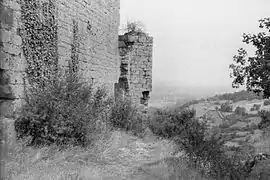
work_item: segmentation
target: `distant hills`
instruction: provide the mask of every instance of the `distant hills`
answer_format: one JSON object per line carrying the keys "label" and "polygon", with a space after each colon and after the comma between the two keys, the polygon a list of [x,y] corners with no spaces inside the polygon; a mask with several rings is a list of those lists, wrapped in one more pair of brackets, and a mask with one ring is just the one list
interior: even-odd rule
{"label": "distant hills", "polygon": [[216,95],[224,92],[232,92],[236,90],[226,86],[222,87],[205,87],[193,86],[182,84],[177,84],[169,82],[164,82],[158,81],[160,82],[154,82],[153,85],[153,90],[150,95],[149,107],[150,106],[166,106],[172,104],[172,105],[176,103],[179,104],[183,104],[187,102],[195,99],[199,99]]}

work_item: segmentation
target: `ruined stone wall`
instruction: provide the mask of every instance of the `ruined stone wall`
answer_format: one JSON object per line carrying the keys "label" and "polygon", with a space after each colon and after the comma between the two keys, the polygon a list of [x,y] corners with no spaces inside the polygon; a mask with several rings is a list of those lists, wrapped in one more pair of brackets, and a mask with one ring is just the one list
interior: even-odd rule
{"label": "ruined stone wall", "polygon": [[[53,55],[47,56],[56,64],[58,71],[61,68],[68,68],[81,75],[82,80],[86,80],[90,82],[98,82],[101,84],[106,84],[109,89],[109,92],[113,92],[114,84],[118,79],[120,70],[120,66],[118,52],[118,36],[120,0],[74,0],[70,1],[66,0],[36,0],[37,6],[30,17],[36,12],[40,13],[42,20],[47,21],[47,17],[53,17],[57,23],[56,34],[54,31],[48,32],[57,39],[56,44],[49,42]],[[26,0],[19,1],[17,0],[0,0],[0,136],[1,154],[2,152],[2,140],[7,141],[15,142],[14,120],[16,115],[17,110],[21,107],[25,93],[25,85],[26,70],[29,70],[29,64],[35,64],[33,58],[26,58],[25,42],[28,40],[24,34],[32,31],[25,32],[25,22],[31,25],[36,24],[27,18],[23,18],[29,11],[24,8],[34,1]],[[40,25],[44,27],[40,31],[34,34],[34,39],[41,36],[39,40],[43,40],[47,34],[43,31],[48,24]],[[51,53],[43,53],[42,49],[38,51],[42,56],[40,60]],[[42,72],[44,68],[43,64],[38,63],[39,68]],[[54,9],[53,14],[50,14],[50,8]],[[30,48],[31,50],[38,49],[35,46]],[[25,4],[19,4],[20,2]]]}
{"label": "ruined stone wall", "polygon": [[120,0],[74,0],[74,1],[59,0],[56,4],[58,10],[57,14],[58,24],[58,39],[59,65],[66,67],[69,66],[74,66],[75,70],[82,74],[82,78],[89,81],[99,82],[107,85],[111,92],[113,92],[114,83],[118,81],[119,73],[118,39],[118,32],[120,17],[119,11],[120,7]]}
{"label": "ruined stone wall", "polygon": [[22,40],[19,35],[18,31],[20,24],[20,5],[14,0],[0,0],[0,159],[1,157],[0,166],[0,179],[4,179],[4,163],[3,159],[8,155],[7,143],[11,148],[15,143],[16,139],[14,127],[14,120],[15,112],[20,105],[24,94],[24,85],[23,81],[25,66],[25,61],[24,57],[22,53]]}
{"label": "ruined stone wall", "polygon": [[24,87],[23,78],[25,75],[25,59],[22,52],[22,40],[19,34],[20,20],[21,13],[19,5],[16,0],[2,0],[0,3],[0,65],[0,110],[1,116],[10,117],[14,116],[14,112],[16,109],[17,105],[19,105],[24,95]]}
{"label": "ruined stone wall", "polygon": [[[114,83],[118,80],[119,73],[118,38],[120,0],[108,0],[104,1],[96,0],[87,1],[83,0],[68,1],[64,0],[37,0],[39,10],[44,16],[52,4],[55,11],[52,11],[57,24],[57,43],[56,48],[58,57],[55,60],[59,68],[63,67],[68,68],[72,67],[74,71],[80,75],[82,79],[91,82],[97,82],[108,85],[110,92],[113,92]],[[27,65],[22,47],[24,36],[21,31],[23,22],[22,18],[23,10],[19,1],[13,0],[0,0],[0,66],[0,100],[1,116],[13,116],[15,108],[20,104],[24,95],[24,82],[25,72]]]}
{"label": "ruined stone wall", "polygon": [[117,88],[122,90],[131,96],[134,102],[142,104],[147,106],[150,97],[150,93],[152,90],[152,56],[153,42],[153,38],[144,33],[127,33],[127,34],[119,36],[119,50],[121,63],[120,68],[121,71],[118,84],[117,83]]}

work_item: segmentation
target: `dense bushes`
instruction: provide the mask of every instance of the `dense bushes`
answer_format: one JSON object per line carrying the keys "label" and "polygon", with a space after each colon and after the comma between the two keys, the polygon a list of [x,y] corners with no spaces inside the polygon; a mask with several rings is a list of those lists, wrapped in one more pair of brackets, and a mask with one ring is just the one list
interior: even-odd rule
{"label": "dense bushes", "polygon": [[270,125],[270,111],[267,111],[263,110],[258,113],[262,120],[261,121],[258,125],[259,130],[260,129],[263,129],[269,127]]}
{"label": "dense bushes", "polygon": [[131,131],[136,135],[142,134],[145,128],[143,121],[145,120],[145,116],[127,97],[122,100],[113,100],[103,87],[95,87],[91,84],[79,82],[77,78],[67,72],[64,76],[57,76],[54,81],[45,82],[45,86],[35,87],[31,86],[27,92],[26,101],[19,116],[15,122],[15,128],[18,138],[31,137],[31,145],[48,144],[68,144],[85,146],[89,144],[100,134],[107,130],[114,128],[120,129],[126,131]]}
{"label": "dense bushes", "polygon": [[156,135],[165,138],[171,138],[180,133],[184,127],[184,123],[185,125],[187,120],[188,122],[195,114],[195,110],[185,110],[181,112],[167,110],[163,110],[159,109],[160,110],[155,111],[151,117],[150,118],[149,127],[152,132]]}
{"label": "dense bushes", "polygon": [[244,116],[248,113],[246,113],[246,109],[243,107],[238,107],[240,106],[236,107],[235,111],[233,112],[237,115]]}
{"label": "dense bushes", "polygon": [[228,103],[224,103],[220,105],[220,111],[227,112],[232,112],[232,106]]}
{"label": "dense bushes", "polygon": [[187,155],[190,165],[200,171],[205,177],[210,178],[217,179],[221,179],[232,176],[241,177],[244,173],[239,169],[241,168],[240,159],[237,159],[237,156],[231,158],[227,156],[224,144],[224,138],[219,134],[213,131],[210,135],[204,123],[199,123],[195,118],[186,125],[184,131],[178,136],[176,141],[180,146],[180,148],[184,150]]}
{"label": "dense bushes", "polygon": [[145,122],[146,120],[146,115],[144,115],[142,111],[134,104],[132,102],[129,98],[126,97],[125,99],[120,99],[116,100],[114,104],[112,106],[109,121],[112,126],[112,127],[120,129],[126,131],[130,131],[134,133],[135,135],[139,135],[143,133],[145,128],[144,120]]}
{"label": "dense bushes", "polygon": [[230,101],[230,100],[234,102],[246,100],[250,101],[251,100],[258,99],[262,99],[262,95],[258,95],[252,92],[248,92],[248,91],[243,90],[241,91],[230,93],[226,93],[214,96],[215,97],[213,97],[209,99],[216,100],[226,100]]}
{"label": "dense bushes", "polygon": [[266,106],[270,105],[270,100],[268,99],[266,100],[264,100],[263,105]]}
{"label": "dense bushes", "polygon": [[167,138],[173,139],[178,146],[180,151],[184,150],[185,154],[190,166],[198,170],[206,177],[216,179],[221,179],[230,176],[239,177],[243,177],[242,166],[238,157],[239,153],[235,152],[236,156],[232,158],[226,155],[226,150],[224,144],[224,137],[217,131],[210,131],[207,127],[206,123],[198,121],[194,116],[196,111],[192,110],[185,110],[181,112],[172,111],[164,110],[156,111],[151,119],[150,128],[156,135]]}
{"label": "dense bushes", "polygon": [[97,88],[95,91],[92,85],[88,85],[77,81],[76,77],[72,75],[67,75],[61,78],[59,77],[54,81],[46,82],[45,87],[32,87],[27,90],[26,102],[22,109],[19,117],[15,122],[15,129],[19,138],[29,136],[32,138],[32,144],[48,143],[48,144],[52,143],[63,144],[69,143],[83,145],[90,143],[95,134],[105,121],[106,114],[109,112],[109,106],[112,102],[103,88]]}
{"label": "dense bushes", "polygon": [[254,104],[253,107],[250,108],[250,111],[256,111],[260,110],[261,106],[260,104]]}

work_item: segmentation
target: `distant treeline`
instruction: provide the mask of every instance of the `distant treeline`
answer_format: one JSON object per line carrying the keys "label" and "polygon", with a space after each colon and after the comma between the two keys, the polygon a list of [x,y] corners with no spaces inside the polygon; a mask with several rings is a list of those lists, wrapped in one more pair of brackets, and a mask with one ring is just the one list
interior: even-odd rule
{"label": "distant treeline", "polygon": [[214,101],[223,100],[231,101],[235,102],[245,100],[252,100],[257,99],[262,100],[263,98],[263,96],[262,95],[258,95],[252,92],[247,92],[249,91],[242,90],[242,91],[230,93],[219,94],[212,97],[204,98],[203,98],[199,100],[191,100],[187,102],[183,103],[176,103],[176,107],[179,109],[187,108],[191,105],[196,104],[202,102],[206,100]]}
{"label": "distant treeline", "polygon": [[249,91],[242,90],[242,91],[231,93],[226,93],[218,95],[216,95],[213,97],[207,98],[210,100],[229,100],[235,102],[245,100],[264,99],[262,95],[258,95],[252,92],[247,92]]}

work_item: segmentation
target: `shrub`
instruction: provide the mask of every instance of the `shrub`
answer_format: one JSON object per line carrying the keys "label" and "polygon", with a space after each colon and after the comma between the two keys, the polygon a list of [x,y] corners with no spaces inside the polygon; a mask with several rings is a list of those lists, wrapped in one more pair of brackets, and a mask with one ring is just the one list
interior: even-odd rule
{"label": "shrub", "polygon": [[263,105],[265,106],[270,105],[270,100],[268,99],[266,100],[264,100]]}
{"label": "shrub", "polygon": [[236,107],[235,111],[234,111],[236,115],[244,116],[248,113],[246,113],[246,109],[243,107],[238,107],[240,106]]}
{"label": "shrub", "polygon": [[232,176],[241,176],[240,167],[240,160],[235,157],[230,158],[226,154],[224,145],[225,141],[223,136],[222,136],[217,132],[213,132],[209,134],[206,127],[204,123],[200,123],[195,119],[190,119],[184,127],[183,131],[175,138],[175,142],[179,145],[180,149],[184,150],[186,154],[190,164],[192,166],[198,170],[206,177],[216,179],[220,179],[225,177],[229,175]]}
{"label": "shrub", "polygon": [[224,129],[229,128],[231,125],[232,124],[228,121],[224,122],[218,126],[220,127],[218,128]]}
{"label": "shrub", "polygon": [[255,110],[258,110],[256,111],[260,110],[261,106],[261,104],[254,104],[253,106]]}
{"label": "shrub", "polygon": [[130,131],[134,133],[135,135],[139,135],[144,132],[145,126],[144,127],[144,123],[146,120],[146,115],[144,115],[142,111],[140,111],[139,107],[133,104],[131,100],[132,99],[125,97],[127,98],[116,100],[112,107],[112,108],[109,120],[111,125],[115,128],[117,128],[126,131]]}
{"label": "shrub", "polygon": [[214,104],[215,105],[220,105],[220,102],[219,101],[215,101]]}
{"label": "shrub", "polygon": [[261,118],[262,119],[260,123],[258,124],[258,128],[261,129],[268,128],[266,127],[270,126],[270,111],[267,111],[263,110],[258,113],[258,114]]}
{"label": "shrub", "polygon": [[195,114],[195,110],[191,110],[187,109],[181,112],[166,110],[158,109],[160,110],[155,111],[151,117],[150,118],[149,127],[152,132],[156,135],[165,138],[171,138],[173,137],[182,131],[185,123],[191,119]]}
{"label": "shrub", "polygon": [[186,157],[189,163],[189,166],[198,170],[206,177],[216,179],[220,179],[224,178],[228,176],[241,177],[245,173],[241,171],[242,166],[240,162],[240,158],[239,153],[232,157],[227,157],[224,142],[225,144],[224,138],[221,134],[219,128],[215,131],[209,131],[205,122],[199,122],[194,116],[196,111],[192,110],[186,110],[181,112],[177,112],[165,110],[160,110],[155,113],[151,119],[150,128],[155,134],[165,138],[169,138],[173,139],[178,146],[180,151],[184,150],[186,154]]}
{"label": "shrub", "polygon": [[70,143],[74,145],[80,145],[84,146],[90,143],[101,126],[100,124],[104,124],[103,119],[109,110],[108,107],[112,100],[108,97],[104,88],[97,88],[95,91],[93,85],[88,85],[82,82],[78,82],[76,77],[68,73],[63,76],[57,76],[54,81],[46,82],[44,87],[30,87],[27,92],[26,101],[19,116],[15,122],[15,129],[19,138],[30,136],[32,139],[31,145],[48,144],[54,143],[59,144],[65,144]]}
{"label": "shrub", "polygon": [[228,103],[222,103],[220,107],[220,111],[227,112],[232,112],[232,106]]}

